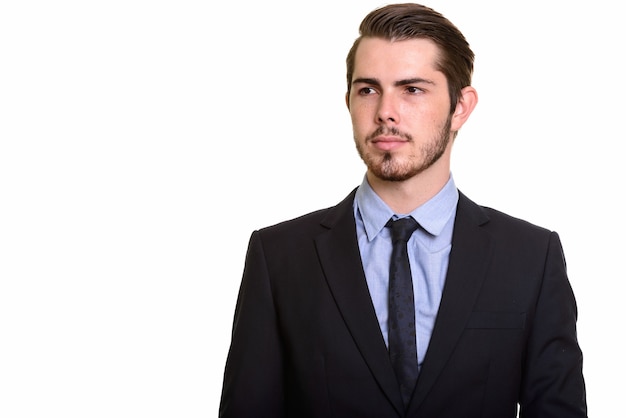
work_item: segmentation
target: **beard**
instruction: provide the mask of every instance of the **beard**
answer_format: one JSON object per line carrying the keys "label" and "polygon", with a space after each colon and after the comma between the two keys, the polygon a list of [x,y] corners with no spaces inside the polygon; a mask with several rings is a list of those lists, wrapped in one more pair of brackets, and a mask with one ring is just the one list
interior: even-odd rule
{"label": "beard", "polygon": [[[450,141],[452,115],[450,115],[433,139],[421,146],[419,155],[411,154],[403,158],[394,155],[393,152],[386,152],[381,155],[367,152],[363,144],[355,138],[355,142],[358,153],[370,172],[381,180],[399,182],[407,180],[422,172],[430,167],[439,160],[444,153]],[[413,137],[406,133],[400,132],[397,128],[381,126],[371,134],[366,137],[365,145],[378,135],[394,135],[403,138],[409,142],[413,142]]]}

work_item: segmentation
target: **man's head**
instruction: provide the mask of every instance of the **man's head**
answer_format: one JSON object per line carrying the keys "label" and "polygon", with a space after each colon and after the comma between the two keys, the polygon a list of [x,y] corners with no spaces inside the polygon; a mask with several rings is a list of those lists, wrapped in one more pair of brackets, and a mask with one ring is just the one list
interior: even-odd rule
{"label": "man's head", "polygon": [[400,182],[416,178],[421,172],[426,174],[422,177],[427,184],[442,184],[449,176],[452,140],[471,113],[477,101],[476,92],[470,84],[473,67],[473,54],[463,36],[451,23],[438,13],[424,6],[413,4],[389,5],[370,13],[361,23],[361,35],[355,42],[347,58],[348,91],[345,99],[351,116],[356,147],[368,168],[370,182],[376,178],[383,181]]}
{"label": "man's head", "polygon": [[464,36],[452,23],[439,13],[432,9],[419,4],[406,3],[388,5],[370,12],[362,21],[359,30],[360,35],[355,41],[347,56],[347,88],[350,93],[354,71],[356,51],[362,39],[368,37],[384,39],[390,41],[398,41],[412,39],[429,39],[437,45],[439,50],[439,58],[436,64],[438,69],[447,77],[452,114],[462,88],[471,85],[474,58],[474,54]]}

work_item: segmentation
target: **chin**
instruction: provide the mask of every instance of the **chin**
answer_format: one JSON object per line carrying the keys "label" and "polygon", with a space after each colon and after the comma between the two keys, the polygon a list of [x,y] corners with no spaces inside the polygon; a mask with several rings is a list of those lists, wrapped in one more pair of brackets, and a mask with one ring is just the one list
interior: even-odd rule
{"label": "chin", "polygon": [[399,182],[407,180],[413,177],[421,172],[420,168],[406,165],[402,166],[390,161],[386,161],[381,164],[369,166],[369,170],[379,179],[392,182]]}

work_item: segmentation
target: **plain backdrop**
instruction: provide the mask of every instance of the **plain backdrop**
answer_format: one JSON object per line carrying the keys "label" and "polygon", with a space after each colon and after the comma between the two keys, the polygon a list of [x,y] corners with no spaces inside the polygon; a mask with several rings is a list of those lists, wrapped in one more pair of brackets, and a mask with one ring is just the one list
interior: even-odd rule
{"label": "plain backdrop", "polygon": [[[249,235],[255,229],[337,203],[361,181],[365,169],[354,148],[348,112],[345,107],[345,56],[367,11],[386,3],[366,0],[301,2],[271,1],[210,2],[182,0],[20,1],[0,3],[0,417],[213,417],[217,412],[234,308]],[[453,173],[458,187],[473,200],[557,231],[561,236],[579,309],[579,338],[583,351],[591,417],[613,417],[622,407],[624,295],[623,240],[626,234],[623,197],[624,87],[623,41],[625,36],[620,2],[534,0],[515,2],[433,0],[428,4],[444,14],[464,32],[476,54],[475,84],[480,104],[458,136],[453,153]]]}

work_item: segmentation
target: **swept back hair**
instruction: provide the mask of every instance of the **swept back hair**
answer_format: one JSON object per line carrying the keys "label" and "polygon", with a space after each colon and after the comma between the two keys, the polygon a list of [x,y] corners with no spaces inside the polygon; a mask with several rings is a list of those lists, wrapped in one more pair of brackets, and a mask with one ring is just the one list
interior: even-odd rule
{"label": "swept back hair", "polygon": [[438,46],[439,56],[435,64],[437,69],[442,72],[447,79],[452,113],[456,107],[462,88],[471,85],[473,70],[474,54],[464,36],[459,29],[440,13],[426,6],[414,3],[390,4],[374,10],[362,20],[359,29],[359,36],[354,42],[346,58],[347,74],[347,91],[350,93],[355,64],[355,58],[358,47],[363,37],[379,38],[391,41],[400,41],[412,39],[428,39],[432,41]]}

